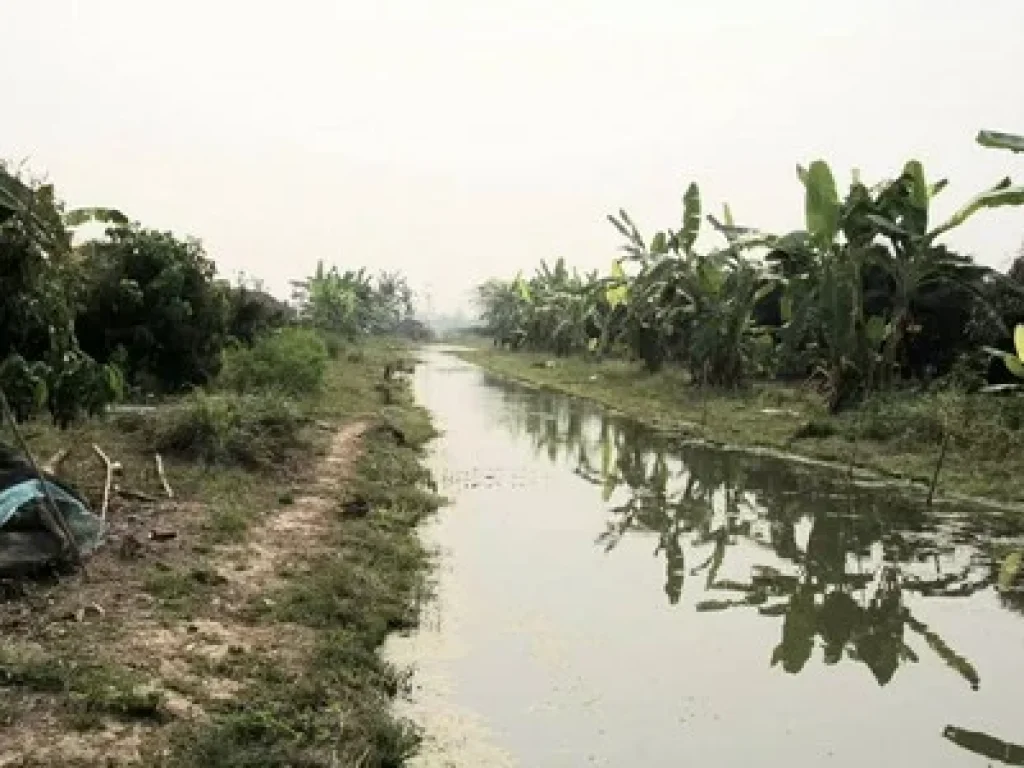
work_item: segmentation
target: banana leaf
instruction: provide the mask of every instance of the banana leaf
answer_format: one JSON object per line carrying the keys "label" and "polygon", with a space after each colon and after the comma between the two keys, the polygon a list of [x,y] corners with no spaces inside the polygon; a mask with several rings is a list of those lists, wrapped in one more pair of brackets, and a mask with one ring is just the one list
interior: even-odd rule
{"label": "banana leaf", "polygon": [[691,183],[684,196],[683,228],[679,233],[679,240],[681,248],[686,254],[691,252],[699,233],[701,213],[701,203],[699,189],[696,183]]}
{"label": "banana leaf", "polygon": [[825,248],[831,246],[839,229],[840,205],[834,177],[827,163],[818,159],[812,163],[807,171],[802,174],[806,189],[805,209],[807,229],[819,246]]}
{"label": "banana leaf", "polygon": [[993,131],[981,130],[977,137],[977,142],[981,145],[989,148],[1002,149],[1008,150],[1014,152],[1024,152],[1024,136]]}
{"label": "banana leaf", "polygon": [[95,207],[75,209],[64,215],[64,224],[69,227],[73,227],[88,223],[96,223],[126,225],[130,223],[129,218],[116,209]]}
{"label": "banana leaf", "polygon": [[1008,176],[988,190],[978,195],[960,209],[945,223],[928,233],[926,240],[931,242],[944,233],[961,225],[969,218],[982,209],[1009,206],[1019,206],[1024,205],[1024,186],[1013,186]]}

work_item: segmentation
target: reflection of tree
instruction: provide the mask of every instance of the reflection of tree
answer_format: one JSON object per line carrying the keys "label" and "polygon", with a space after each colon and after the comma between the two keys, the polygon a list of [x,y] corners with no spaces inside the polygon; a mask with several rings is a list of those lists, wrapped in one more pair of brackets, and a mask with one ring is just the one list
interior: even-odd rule
{"label": "reflection of tree", "polygon": [[958,746],[975,753],[1011,766],[1024,766],[1024,746],[1007,742],[980,732],[963,729],[953,726],[947,726],[943,733],[944,737]]}
{"label": "reflection of tree", "polygon": [[[974,667],[912,613],[905,600],[911,594],[946,599],[963,598],[992,587],[996,570],[989,543],[995,532],[1004,537],[1019,533],[1019,525],[988,515],[939,519],[922,504],[883,487],[852,486],[844,473],[831,473],[795,462],[696,445],[671,448],[650,431],[628,421],[605,415],[591,405],[558,395],[542,394],[505,401],[511,422],[529,435],[539,455],[570,463],[579,476],[598,486],[610,506],[606,528],[597,541],[610,552],[629,534],[656,535],[655,555],[665,560],[664,590],[671,604],[681,603],[687,576],[701,575],[705,599],[696,602],[697,611],[744,609],[782,619],[781,638],[770,659],[793,675],[803,670],[819,645],[827,666],[849,659],[866,666],[880,685],[888,684],[902,664],[919,659],[911,644],[926,646],[975,688],[980,684]],[[745,558],[760,552],[779,566],[752,565],[747,582],[721,578],[731,548],[743,544]],[[968,562],[942,562],[952,540],[973,550]],[[1007,606],[1021,602],[1015,593],[1001,596]]]}

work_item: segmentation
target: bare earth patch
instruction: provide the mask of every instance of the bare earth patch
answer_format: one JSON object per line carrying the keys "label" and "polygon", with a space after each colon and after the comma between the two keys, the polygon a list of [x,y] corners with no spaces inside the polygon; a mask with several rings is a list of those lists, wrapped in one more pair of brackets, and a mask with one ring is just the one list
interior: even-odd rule
{"label": "bare earth patch", "polygon": [[[110,541],[88,562],[87,573],[64,576],[57,584],[25,583],[6,585],[16,593],[0,605],[0,684],[7,678],[3,660],[25,649],[42,649],[54,662],[71,658],[126,669],[142,681],[140,688],[160,694],[160,718],[125,721],[104,713],[87,728],[76,730],[68,725],[66,696],[58,692],[34,693],[28,685],[0,687],[0,767],[48,765],[114,766],[143,763],[147,750],[160,749],[166,729],[176,721],[204,719],[209,706],[234,698],[245,688],[244,665],[231,665],[232,660],[258,658],[282,668],[297,668],[313,644],[312,630],[292,624],[255,624],[245,619],[243,607],[283,583],[282,569],[298,570],[324,549],[338,495],[358,457],[365,424],[359,421],[337,431],[304,494],[251,526],[242,545],[210,547],[202,541],[202,525],[208,511],[202,503],[165,502],[112,511]],[[195,580],[210,593],[190,615],[179,615],[144,590],[154,573]],[[155,527],[177,533],[171,541],[153,542],[148,533]]]}

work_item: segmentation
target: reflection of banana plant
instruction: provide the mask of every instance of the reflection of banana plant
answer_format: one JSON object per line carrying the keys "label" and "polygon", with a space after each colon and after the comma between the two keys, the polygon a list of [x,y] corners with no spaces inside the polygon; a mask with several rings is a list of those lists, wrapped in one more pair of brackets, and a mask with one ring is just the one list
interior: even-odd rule
{"label": "reflection of banana plant", "polygon": [[1013,134],[1004,133],[988,130],[981,130],[977,137],[977,142],[983,146],[991,148],[1008,150],[1017,153],[1024,152],[1024,136]]}
{"label": "reflection of banana plant", "polygon": [[[971,686],[979,685],[977,670],[936,632],[913,615],[903,600],[911,592],[937,600],[968,597],[999,583],[1003,603],[1013,608],[1021,592],[1014,587],[1022,570],[1022,557],[1015,549],[996,556],[989,552],[992,529],[985,517],[972,518],[971,536],[981,551],[963,565],[942,568],[934,540],[921,534],[934,528],[937,519],[927,509],[884,488],[860,487],[854,504],[850,503],[848,479],[842,474],[826,474],[779,459],[727,452],[700,445],[682,446],[670,451],[656,435],[633,423],[599,413],[583,403],[554,393],[510,400],[509,411],[533,439],[539,451],[550,455],[549,445],[559,445],[556,460],[575,462],[576,474],[597,486],[609,507],[607,525],[596,542],[610,552],[632,533],[656,536],[655,556],[664,558],[664,590],[671,604],[680,603],[688,577],[702,576],[698,589],[719,597],[697,601],[697,611],[743,608],[782,620],[782,638],[772,654],[773,663],[794,674],[803,670],[820,643],[827,666],[847,659],[866,666],[881,686],[889,682],[901,665],[919,660],[911,641],[923,643]],[[791,568],[752,565],[748,582],[723,578],[731,547],[741,543],[790,564]],[[873,571],[863,560],[880,543],[884,565]],[[918,564],[935,559],[935,574],[923,573]]]}
{"label": "reflection of banana plant", "polygon": [[998,590],[1004,595],[1014,590],[1017,583],[1024,571],[1024,550],[1019,549],[1006,554],[1001,563],[997,579]]}
{"label": "reflection of banana plant", "polygon": [[953,726],[947,726],[943,732],[943,737],[960,747],[974,753],[1007,765],[1016,766],[1024,766],[1024,746],[1004,741],[981,732],[969,730]]}
{"label": "reflection of banana plant", "polygon": [[[852,517],[842,495],[846,488],[842,479],[803,473],[785,462],[741,457],[698,447],[683,449],[680,469],[670,473],[666,454],[642,442],[618,439],[606,421],[604,441],[616,454],[603,462],[604,473],[591,477],[628,491],[627,499],[610,509],[607,528],[597,541],[611,551],[631,531],[648,531],[658,534],[657,554],[665,556],[665,591],[673,605],[680,600],[686,576],[705,575],[703,590],[741,595],[697,602],[698,611],[743,607],[783,619],[781,640],[771,659],[792,674],[804,669],[820,639],[826,664],[833,665],[846,658],[865,665],[881,686],[889,682],[902,664],[919,660],[909,638],[917,637],[973,688],[980,684],[976,670],[932,629],[914,617],[903,601],[907,591],[936,597],[969,595],[992,586],[993,577],[975,578],[977,564],[929,577],[905,574],[901,565],[889,564],[874,573],[848,569],[851,556],[857,564],[873,542],[883,541],[884,551],[906,562],[919,561],[920,539],[901,536],[901,527],[922,528],[922,510],[912,504],[901,508],[883,493],[864,492],[861,508]],[[795,563],[801,575],[793,576],[767,566],[754,566],[749,584],[720,578],[730,544],[741,539],[752,540],[752,515],[767,521],[768,543],[779,558]],[[802,519],[811,523],[804,551],[796,544],[795,523]],[[706,547],[697,564],[687,571],[685,563],[689,553]]]}

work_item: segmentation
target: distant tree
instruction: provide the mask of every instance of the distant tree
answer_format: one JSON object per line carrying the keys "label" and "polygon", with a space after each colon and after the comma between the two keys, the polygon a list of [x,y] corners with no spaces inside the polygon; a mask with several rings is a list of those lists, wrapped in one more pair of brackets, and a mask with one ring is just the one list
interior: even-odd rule
{"label": "distant tree", "polygon": [[285,326],[296,317],[295,311],[286,303],[279,300],[264,290],[262,281],[252,281],[241,277],[235,285],[225,287],[228,306],[227,335],[250,346],[260,336],[274,329]]}

